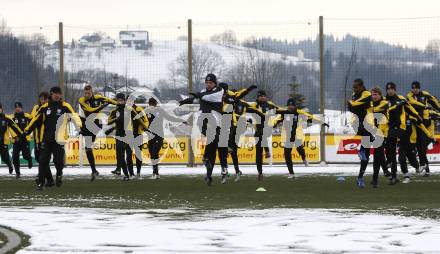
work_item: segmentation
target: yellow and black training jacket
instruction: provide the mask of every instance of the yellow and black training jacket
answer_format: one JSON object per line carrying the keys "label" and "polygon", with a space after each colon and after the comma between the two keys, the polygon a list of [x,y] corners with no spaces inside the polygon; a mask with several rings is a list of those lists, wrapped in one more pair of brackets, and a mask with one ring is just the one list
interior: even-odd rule
{"label": "yellow and black training jacket", "polygon": [[[110,113],[107,124],[113,127],[105,132],[109,133],[115,130],[115,135],[121,137],[125,137],[127,133],[125,132],[131,132],[138,135],[142,134],[142,131],[148,129],[148,120],[144,117],[137,118],[138,112],[140,112],[131,107],[122,104],[118,104]],[[126,121],[125,119],[125,115],[130,114]]]}
{"label": "yellow and black training jacket", "polygon": [[[35,141],[36,144],[40,144],[41,142],[40,138],[41,136],[41,126],[37,126],[39,125],[37,124],[34,129],[33,132],[33,137]],[[31,120],[35,117],[38,111],[41,106],[42,105],[38,104],[34,106],[31,112]]]}
{"label": "yellow and black training jacket", "polygon": [[[147,128],[145,127],[149,127],[149,121],[147,116],[145,113],[143,108],[135,104],[132,107],[134,111],[133,113],[132,112],[132,119],[133,119],[137,116],[139,116],[138,119],[134,120],[133,123],[133,128],[134,134],[135,136],[142,135],[142,134]],[[137,115],[133,115],[134,114],[136,114]]]}
{"label": "yellow and black training jacket", "polygon": [[21,129],[19,127],[11,118],[7,116],[3,113],[0,113],[0,145],[8,145],[10,142],[10,138],[14,138],[22,133]]}
{"label": "yellow and black training jacket", "polygon": [[260,110],[252,108],[251,104],[241,99],[249,93],[249,88],[244,88],[236,91],[227,90],[224,95],[223,104],[222,110],[223,114],[232,114],[232,118],[231,127],[236,127],[238,122],[239,118],[247,112],[251,113],[255,113],[261,116],[265,115]]}
{"label": "yellow and black training jacket", "polygon": [[372,101],[372,112],[378,114],[374,119],[374,123],[375,127],[379,129],[382,133],[383,137],[387,137],[388,135],[388,109],[389,105],[387,100],[383,99],[379,100],[381,101]]}
{"label": "yellow and black training jacket", "polygon": [[281,134],[283,140],[284,135],[290,130],[290,141],[293,142],[297,138],[304,140],[304,131],[302,125],[298,123],[305,120],[309,125],[314,121],[321,123],[322,121],[318,118],[302,109],[289,110],[289,109],[282,108],[275,111],[278,115],[274,121],[274,127],[284,122],[288,124],[288,126],[283,126]]}
{"label": "yellow and black training jacket", "polygon": [[[440,104],[436,97],[430,94],[429,92],[425,91],[421,91],[417,94],[416,94],[411,91],[407,95],[408,101],[410,105],[414,107],[414,108],[425,121],[430,119],[429,118],[429,106],[430,106],[435,109],[435,110],[440,111]],[[427,124],[426,121],[425,124]]]}
{"label": "yellow and black training jacket", "polygon": [[264,129],[264,125],[266,118],[266,116],[267,112],[274,109],[277,110],[281,109],[282,108],[270,101],[261,102],[257,101],[255,102],[249,103],[249,109],[261,112],[263,115],[260,120],[260,123],[257,123],[256,126],[256,135],[261,134],[262,134],[262,130]]}
{"label": "yellow and black training jacket", "polygon": [[[237,127],[238,122],[241,116],[243,116],[247,113],[254,113],[260,116],[261,117],[265,117],[264,113],[259,110],[252,107],[251,103],[247,102],[243,100],[236,100],[230,104],[224,104],[224,112],[228,111],[232,113],[231,127]],[[227,109],[228,107],[232,107],[232,109]]]}
{"label": "yellow and black training jacket", "polygon": [[388,112],[389,128],[398,128],[402,130],[406,130],[406,126],[407,114],[421,121],[421,118],[418,113],[407,101],[403,96],[397,94],[393,96],[387,96],[386,98],[388,102]]}
{"label": "yellow and black training jacket", "polygon": [[[116,101],[98,94],[94,94],[91,98],[81,97],[78,101],[82,112],[80,112],[80,117],[83,124],[83,128],[82,128],[85,133],[90,133],[84,128],[87,128],[86,123],[86,119],[92,114],[97,114],[109,104],[111,104],[116,105]],[[102,126],[101,122],[99,121],[99,117],[94,118],[94,122],[97,126],[101,128]]]}
{"label": "yellow and black training jacket", "polygon": [[[409,137],[409,141],[411,144],[415,144],[418,140],[418,139],[425,140],[430,139],[432,140],[434,138],[424,124],[419,118],[413,116],[408,114],[407,116],[406,125],[406,129],[404,133],[404,138],[403,136],[402,140],[408,140],[408,136]],[[421,131],[417,133],[417,129]]]}
{"label": "yellow and black training jacket", "polygon": [[371,103],[372,99],[371,94],[369,91],[365,90],[359,93],[353,93],[352,98],[348,103],[348,110],[352,113],[356,115],[359,119],[362,122],[366,115],[372,112],[372,108]]}
{"label": "yellow and black training jacket", "polygon": [[[22,132],[23,132],[32,119],[32,117],[30,114],[23,112],[19,113],[14,113],[11,118],[15,122]],[[31,135],[27,135],[26,137],[27,141],[30,141],[31,139]]]}
{"label": "yellow and black training jacket", "polygon": [[40,131],[38,139],[42,142],[66,142],[68,138],[69,122],[70,124],[71,119],[77,127],[82,127],[82,122],[78,115],[73,109],[70,104],[62,100],[57,102],[49,100],[49,102],[44,104],[41,106],[24,131],[25,133],[29,133],[33,131],[35,127],[40,127]]}

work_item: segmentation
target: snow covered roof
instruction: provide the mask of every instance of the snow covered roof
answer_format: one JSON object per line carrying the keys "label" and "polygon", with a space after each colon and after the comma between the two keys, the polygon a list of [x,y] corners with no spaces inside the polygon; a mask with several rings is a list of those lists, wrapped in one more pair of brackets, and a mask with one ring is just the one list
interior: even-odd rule
{"label": "snow covered roof", "polygon": [[98,34],[93,34],[89,35],[90,34],[82,36],[80,40],[83,40],[89,42],[97,42],[101,40],[102,39],[101,36],[97,35]]}

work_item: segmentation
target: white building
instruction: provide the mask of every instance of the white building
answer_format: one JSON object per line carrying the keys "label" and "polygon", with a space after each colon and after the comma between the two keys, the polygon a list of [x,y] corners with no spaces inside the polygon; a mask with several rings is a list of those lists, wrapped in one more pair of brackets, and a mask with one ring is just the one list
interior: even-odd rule
{"label": "white building", "polygon": [[146,49],[150,48],[152,44],[149,40],[149,35],[148,31],[120,31],[119,34],[119,39],[122,45],[124,45],[127,47],[133,47],[136,49]]}

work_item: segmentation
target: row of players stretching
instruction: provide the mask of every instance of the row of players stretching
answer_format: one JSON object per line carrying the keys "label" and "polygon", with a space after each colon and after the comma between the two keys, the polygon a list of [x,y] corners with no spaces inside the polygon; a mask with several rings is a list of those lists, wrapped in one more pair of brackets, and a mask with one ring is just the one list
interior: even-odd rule
{"label": "row of players stretching", "polygon": [[[373,178],[371,183],[374,188],[378,186],[378,175],[381,167],[389,178],[389,184],[393,185],[399,182],[397,175],[397,163],[396,156],[398,147],[398,159],[401,170],[404,175],[403,183],[410,183],[410,176],[408,171],[407,160],[417,173],[424,172],[424,176],[430,176],[430,171],[427,156],[427,148],[430,143],[436,143],[434,137],[435,121],[439,119],[440,104],[437,99],[426,91],[421,90],[421,84],[416,81],[412,83],[411,90],[406,97],[397,94],[396,86],[392,81],[386,84],[386,93],[384,97],[380,88],[376,86],[369,91],[365,88],[362,78],[353,81],[353,95],[351,100],[347,102],[349,111],[357,116],[358,124],[357,134],[366,138],[362,143],[359,151],[360,167],[357,184],[361,189],[365,187],[364,173],[367,167],[370,155],[371,141],[380,140],[374,147]],[[387,169],[391,167],[391,173]]]}

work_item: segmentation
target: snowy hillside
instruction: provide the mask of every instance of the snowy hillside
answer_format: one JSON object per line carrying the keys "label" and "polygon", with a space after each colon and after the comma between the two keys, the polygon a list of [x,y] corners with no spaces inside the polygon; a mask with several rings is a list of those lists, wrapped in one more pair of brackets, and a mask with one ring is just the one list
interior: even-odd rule
{"label": "snowy hillside", "polygon": [[[104,70],[137,79],[142,86],[155,87],[156,83],[159,79],[167,79],[168,75],[168,68],[171,63],[175,61],[178,56],[187,52],[187,41],[153,41],[153,46],[151,50],[144,51],[131,48],[119,47],[112,49],[103,49],[93,48],[75,49],[65,48],[65,70],[74,72],[87,69],[97,69]],[[225,63],[225,67],[229,67],[240,59],[247,57],[250,48],[239,46],[224,46],[213,43],[194,42],[193,46],[204,46],[221,55]],[[287,56],[279,54],[260,51],[258,53],[269,57],[274,60],[279,60],[286,63],[308,65],[312,68],[319,69],[319,63],[308,62],[309,60],[291,56]],[[58,69],[58,52],[55,48],[47,51],[47,64],[52,66]]]}

